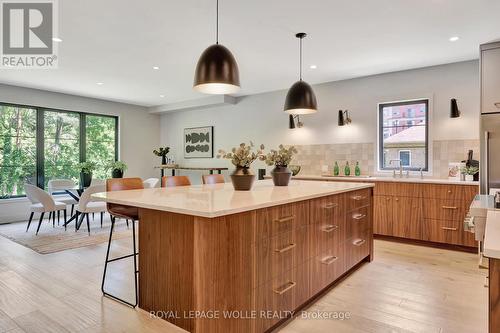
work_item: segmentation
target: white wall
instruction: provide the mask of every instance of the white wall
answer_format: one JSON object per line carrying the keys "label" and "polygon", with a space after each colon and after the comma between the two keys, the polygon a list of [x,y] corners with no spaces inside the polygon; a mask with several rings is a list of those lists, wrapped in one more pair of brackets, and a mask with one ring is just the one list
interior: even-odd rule
{"label": "white wall", "polygon": [[[125,176],[137,176],[143,178],[158,176],[158,171],[153,169],[158,159],[152,154],[152,150],[158,146],[160,141],[160,124],[158,115],[149,114],[147,108],[138,106],[64,94],[0,84],[0,102],[21,104],[60,109],[118,116],[119,120],[119,137],[120,159],[129,165]],[[26,219],[26,210],[27,204],[26,200],[14,199],[10,200],[0,200],[0,223],[15,220]]]}
{"label": "white wall", "polygon": [[[314,86],[318,102],[319,110],[316,114],[300,117],[305,124],[304,128],[288,130],[288,115],[282,111],[286,90],[242,97],[236,105],[202,110],[176,112],[163,114],[161,118],[161,143],[171,147],[177,163],[184,165],[203,166],[226,166],[231,167],[227,161],[215,159],[183,159],[183,128],[213,125],[215,149],[229,148],[243,142],[251,140],[257,144],[263,143],[268,147],[274,147],[281,143],[288,144],[361,143],[377,142],[377,103],[404,99],[431,98],[430,135],[432,140],[479,139],[479,61],[463,62],[341,81],[326,83]],[[341,127],[337,126],[338,109],[348,109],[352,119],[352,125]],[[456,98],[462,114],[460,118],[449,119],[450,98]],[[262,163],[254,167],[263,167]],[[199,175],[191,178],[199,179]]]}

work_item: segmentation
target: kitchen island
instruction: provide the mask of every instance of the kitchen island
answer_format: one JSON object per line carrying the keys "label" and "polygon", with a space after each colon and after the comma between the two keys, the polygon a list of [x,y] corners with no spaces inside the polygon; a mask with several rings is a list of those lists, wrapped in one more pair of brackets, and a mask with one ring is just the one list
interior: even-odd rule
{"label": "kitchen island", "polygon": [[97,194],[96,198],[112,203],[139,207],[139,307],[191,332],[263,332],[278,325],[356,267],[361,261],[371,261],[373,254],[372,223],[373,209],[372,184],[307,181],[292,181],[288,187],[275,187],[270,180],[256,181],[252,191],[234,191],[231,184],[205,185],[110,192]]}

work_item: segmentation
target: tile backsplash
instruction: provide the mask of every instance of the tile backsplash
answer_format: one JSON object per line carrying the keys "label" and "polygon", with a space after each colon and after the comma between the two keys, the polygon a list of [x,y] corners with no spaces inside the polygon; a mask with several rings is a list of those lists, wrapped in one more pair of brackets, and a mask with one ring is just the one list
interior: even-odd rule
{"label": "tile backsplash", "polygon": [[[333,144],[299,145],[297,147],[298,153],[291,164],[301,165],[301,174],[306,175],[319,175],[323,173],[322,169],[323,165],[328,167],[328,173],[333,173],[333,164],[338,160],[342,175],[345,161],[349,161],[352,166],[351,171],[353,175],[355,162],[359,161],[362,174],[373,175],[376,171],[376,165],[375,154],[376,144],[372,143],[354,143],[350,144]],[[433,178],[448,178],[448,163],[453,162],[458,162],[466,159],[468,150],[471,149],[474,151],[474,159],[479,160],[479,140],[442,140],[438,141],[433,141],[432,153],[433,163]]]}

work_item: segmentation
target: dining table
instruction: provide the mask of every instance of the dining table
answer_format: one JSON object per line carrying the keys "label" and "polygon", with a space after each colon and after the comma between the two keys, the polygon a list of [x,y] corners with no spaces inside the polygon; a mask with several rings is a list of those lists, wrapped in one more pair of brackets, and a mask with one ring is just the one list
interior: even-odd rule
{"label": "dining table", "polygon": [[[75,186],[54,186],[53,189],[55,191],[65,192],[67,194],[71,197],[78,203],[82,194],[83,194],[85,188],[77,185]],[[77,219],[78,215],[78,211],[76,209],[75,212],[63,225],[65,227],[74,220],[75,220],[75,230],[78,230],[80,226]]]}

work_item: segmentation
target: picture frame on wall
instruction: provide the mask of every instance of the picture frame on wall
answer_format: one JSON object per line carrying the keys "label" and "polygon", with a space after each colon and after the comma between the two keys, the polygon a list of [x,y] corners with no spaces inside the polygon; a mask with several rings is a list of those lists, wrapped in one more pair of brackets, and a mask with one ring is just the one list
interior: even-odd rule
{"label": "picture frame on wall", "polygon": [[214,158],[213,146],[214,148],[213,139],[213,126],[204,126],[206,127],[184,128],[184,158]]}

